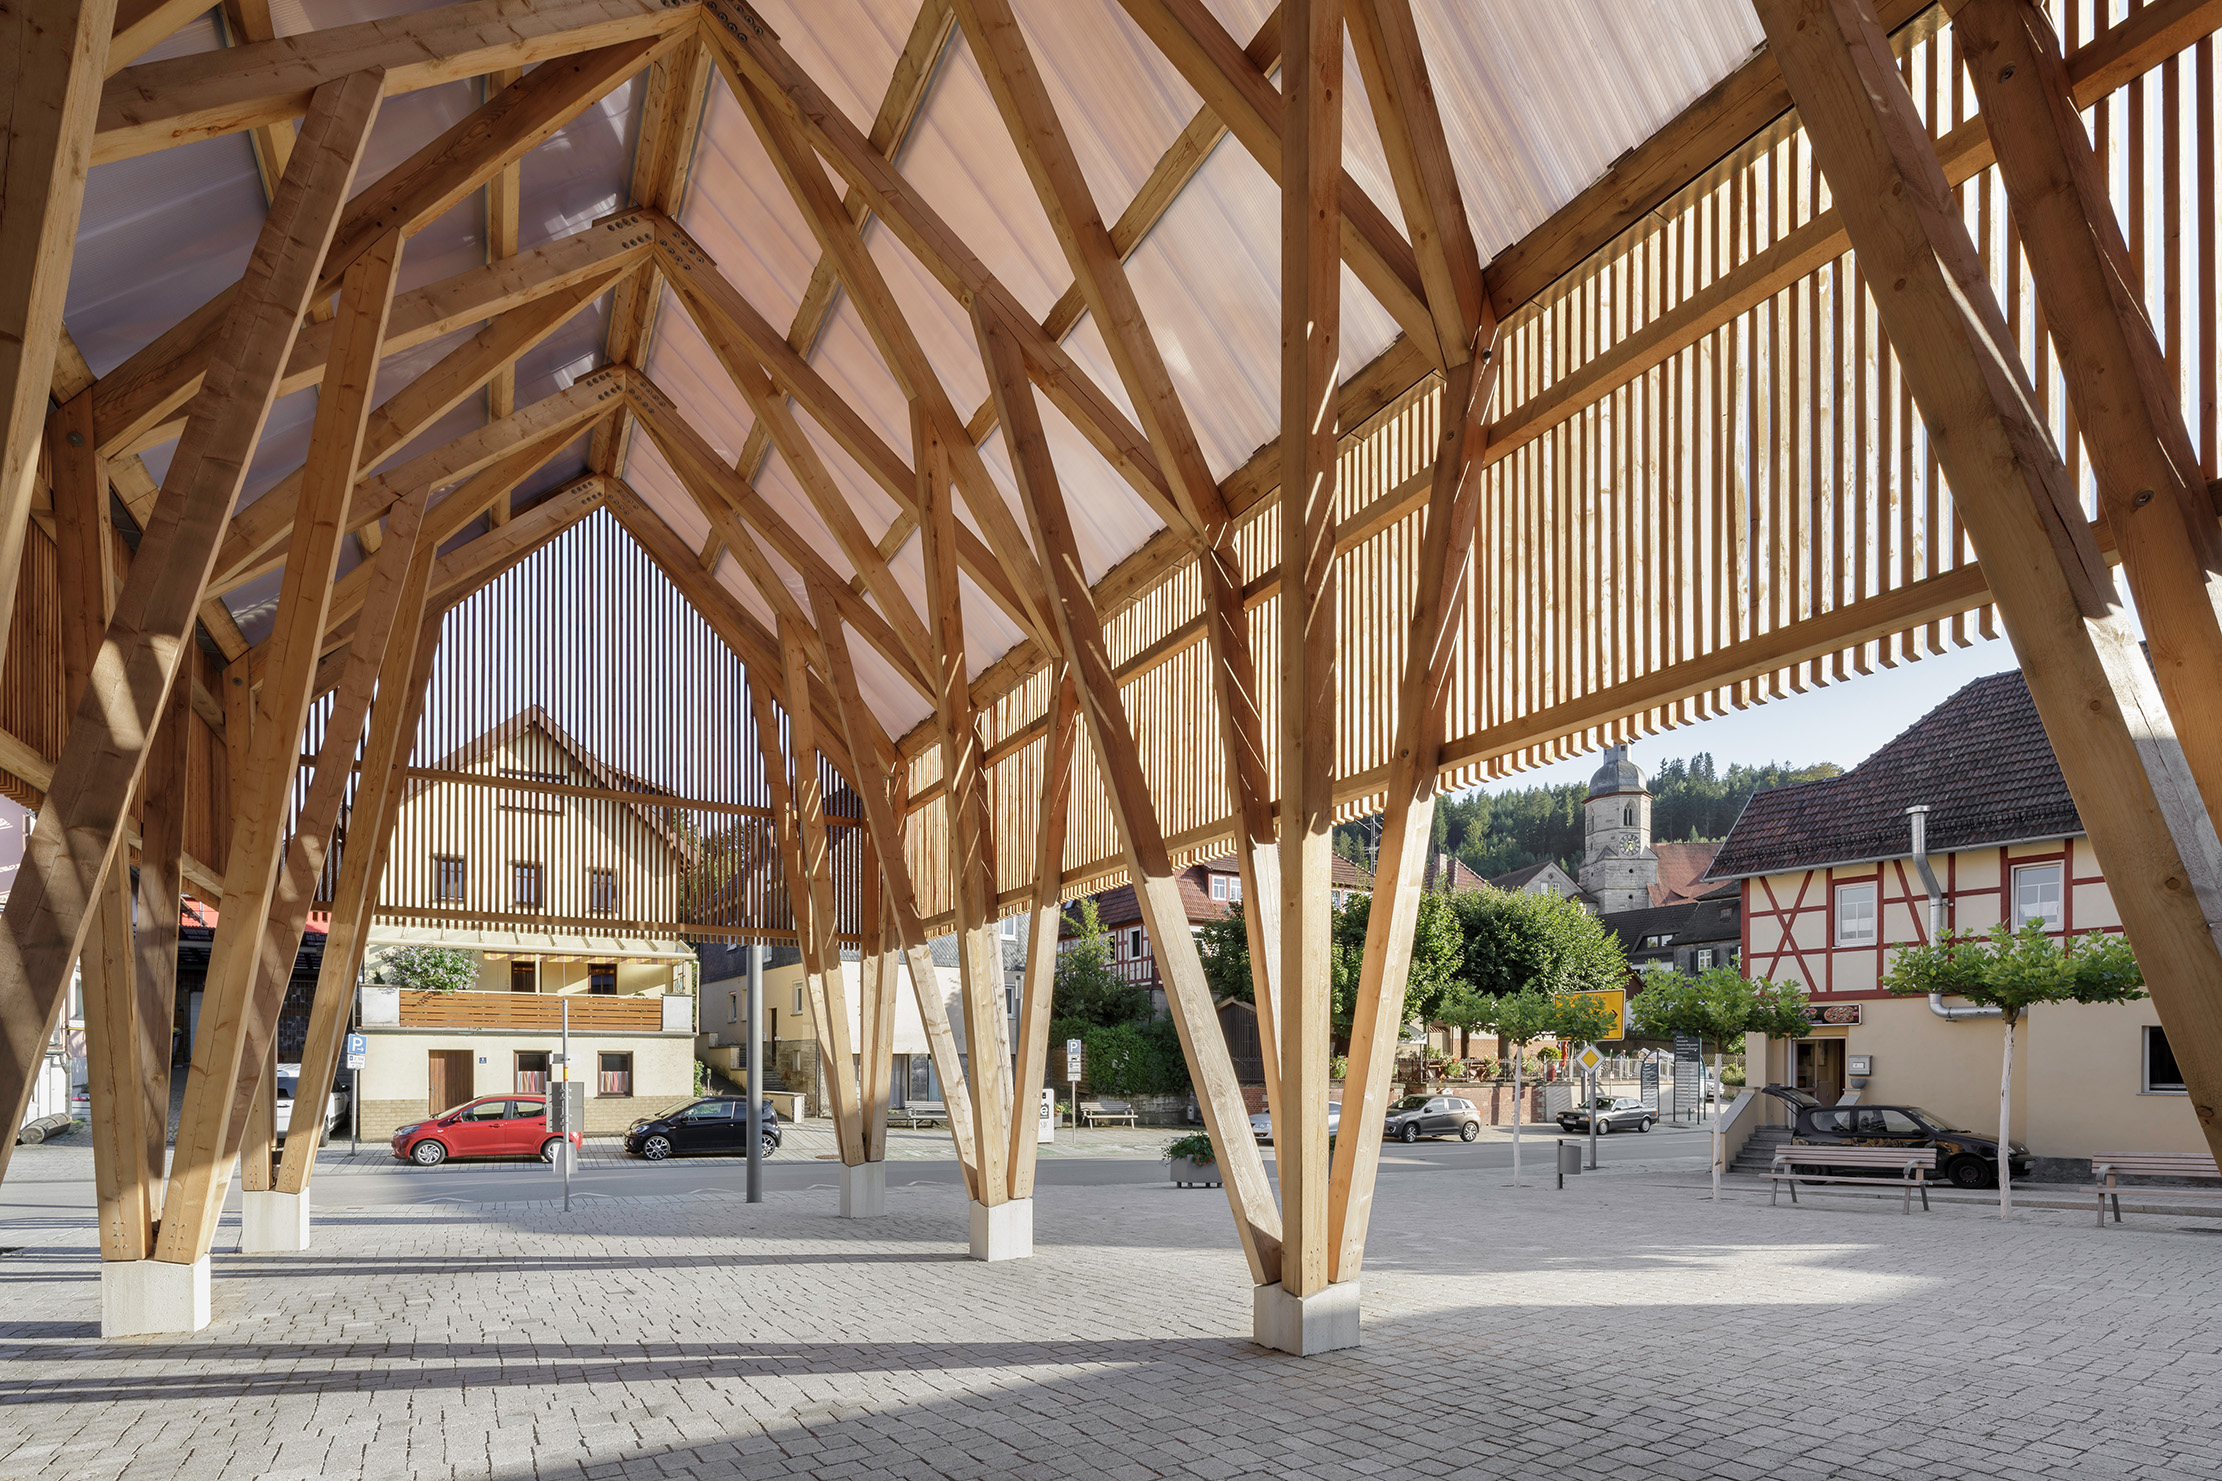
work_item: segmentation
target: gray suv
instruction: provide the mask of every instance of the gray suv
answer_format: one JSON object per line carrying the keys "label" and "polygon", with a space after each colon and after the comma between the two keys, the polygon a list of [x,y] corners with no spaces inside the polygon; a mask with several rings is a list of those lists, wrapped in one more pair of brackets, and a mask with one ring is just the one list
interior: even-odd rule
{"label": "gray suv", "polygon": [[1477,1109],[1469,1100],[1447,1095],[1416,1095],[1405,1097],[1388,1108],[1384,1134],[1410,1144],[1421,1137],[1455,1135],[1469,1143],[1477,1138],[1481,1124]]}

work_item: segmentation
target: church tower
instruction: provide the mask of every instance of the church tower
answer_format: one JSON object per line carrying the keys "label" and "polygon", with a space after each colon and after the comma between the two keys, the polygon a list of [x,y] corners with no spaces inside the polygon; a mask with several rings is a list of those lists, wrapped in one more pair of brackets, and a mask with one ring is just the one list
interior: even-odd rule
{"label": "church tower", "polygon": [[1650,888],[1659,878],[1659,862],[1651,838],[1651,796],[1644,771],[1630,759],[1628,746],[1610,746],[1590,784],[1585,805],[1584,853],[1578,876],[1581,887],[1597,899],[1600,912],[1607,916],[1652,905]]}

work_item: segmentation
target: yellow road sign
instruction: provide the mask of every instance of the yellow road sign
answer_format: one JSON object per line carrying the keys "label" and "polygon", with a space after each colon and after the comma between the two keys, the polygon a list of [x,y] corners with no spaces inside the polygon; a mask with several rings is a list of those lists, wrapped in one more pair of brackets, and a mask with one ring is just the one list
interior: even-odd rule
{"label": "yellow road sign", "polygon": [[1594,1072],[1604,1062],[1604,1057],[1594,1044],[1587,1044],[1573,1058],[1573,1063],[1585,1073]]}
{"label": "yellow road sign", "polygon": [[1612,1022],[1620,1031],[1607,1037],[1618,1039],[1625,1036],[1626,1010],[1626,991],[1621,989],[1570,993],[1565,996],[1592,999],[1610,1012]]}

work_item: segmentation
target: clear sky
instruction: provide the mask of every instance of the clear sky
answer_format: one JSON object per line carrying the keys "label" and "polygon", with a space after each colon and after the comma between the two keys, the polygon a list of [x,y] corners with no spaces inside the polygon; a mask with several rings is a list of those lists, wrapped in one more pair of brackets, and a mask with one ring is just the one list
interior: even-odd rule
{"label": "clear sky", "polygon": [[[1799,766],[1831,760],[1849,769],[1971,680],[2017,667],[2011,646],[2001,638],[1836,684],[1637,741],[1633,758],[1650,772],[1664,761],[1709,751],[1721,771],[1736,763],[1784,762]],[[1588,780],[1600,762],[1595,753],[1482,785],[1491,793]]]}

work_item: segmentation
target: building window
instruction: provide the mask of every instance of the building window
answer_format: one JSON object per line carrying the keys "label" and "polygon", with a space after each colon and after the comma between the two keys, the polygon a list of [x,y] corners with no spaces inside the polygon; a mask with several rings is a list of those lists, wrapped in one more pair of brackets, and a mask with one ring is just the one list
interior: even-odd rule
{"label": "building window", "polygon": [[1138,960],[1145,956],[1147,944],[1145,931],[1141,928],[1131,928],[1128,932],[1128,960]]}
{"label": "building window", "polygon": [[1346,892],[1334,889],[1331,893],[1331,902],[1334,909],[1340,909],[1344,907],[1346,900]]}
{"label": "building window", "polygon": [[2142,1088],[2145,1093],[2162,1094],[2187,1094],[2187,1085],[2163,1029],[2158,1026],[2148,1026],[2143,1031],[2143,1065]]}
{"label": "building window", "polygon": [[1835,941],[1838,946],[1874,945],[1877,939],[1877,923],[1876,914],[1877,886],[1872,883],[1839,886],[1836,891],[1836,924]]}
{"label": "building window", "polygon": [[594,963],[589,965],[589,992],[593,995],[614,995],[617,990],[617,969],[615,963]]}
{"label": "building window", "polygon": [[588,911],[594,914],[616,914],[618,909],[618,890],[615,870],[606,868],[589,868],[586,872]]}
{"label": "building window", "polygon": [[1624,807],[1623,826],[1633,828],[1637,826],[1637,806],[1631,802]]}
{"label": "building window", "polygon": [[1228,881],[1226,876],[1214,874],[1210,879],[1210,890],[1211,898],[1217,901],[1224,901],[1229,898],[1228,889]]}
{"label": "building window", "polygon": [[2014,923],[2017,929],[2031,921],[2041,921],[2046,930],[2060,929],[2063,919],[2063,868],[2059,862],[2016,867],[2013,872]]}
{"label": "building window", "polygon": [[514,1091],[518,1093],[545,1094],[549,1089],[550,1055],[546,1051],[532,1052],[519,1051],[514,1054]]}
{"label": "building window", "polygon": [[513,892],[516,906],[522,909],[539,909],[542,903],[541,888],[541,866],[536,862],[513,862]]}
{"label": "building window", "polygon": [[793,1001],[793,1013],[798,1016],[804,1012],[804,989],[800,984],[794,988]]}
{"label": "building window", "polygon": [[1243,888],[1241,879],[1237,877],[1230,877],[1228,883],[1230,900],[1239,903],[1243,898]]}
{"label": "building window", "polygon": [[1716,953],[1713,948],[1698,948],[1694,954],[1694,968],[1701,972],[1714,968]]}
{"label": "building window", "polygon": [[1001,935],[1003,940],[1017,940],[1017,918],[1013,916],[1005,916],[1001,922]]}
{"label": "building window", "polygon": [[731,992],[729,996],[729,1023],[737,1023],[741,1021],[742,1015],[739,992]]}
{"label": "building window", "polygon": [[600,1052],[598,1056],[598,1095],[604,1097],[630,1097],[632,1093],[632,1071],[633,1057],[631,1053]]}
{"label": "building window", "polygon": [[435,874],[435,901],[440,902],[462,902],[465,897],[465,861],[462,857],[434,855],[432,860]]}
{"label": "building window", "polygon": [[512,992],[534,993],[538,991],[537,959],[513,959],[510,965],[510,988]]}

